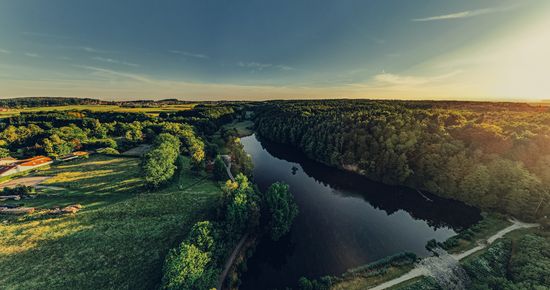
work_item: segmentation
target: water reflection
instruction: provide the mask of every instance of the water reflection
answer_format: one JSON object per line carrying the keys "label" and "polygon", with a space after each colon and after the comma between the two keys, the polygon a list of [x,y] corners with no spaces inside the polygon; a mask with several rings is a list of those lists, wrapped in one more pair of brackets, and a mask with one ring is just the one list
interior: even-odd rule
{"label": "water reflection", "polygon": [[356,267],[399,252],[406,251],[414,252],[420,255],[426,255],[425,242],[433,238],[441,241],[455,234],[456,230],[469,226],[480,218],[478,210],[455,201],[446,200],[428,194],[424,197],[412,190],[400,187],[393,187],[370,181],[362,176],[338,170],[307,159],[301,153],[286,146],[260,140],[254,135],[240,139],[246,150],[251,155],[255,166],[254,173],[256,182],[263,191],[274,181],[283,181],[289,184],[300,210],[289,234],[275,243],[266,238],[261,241],[254,255],[248,262],[248,271],[242,278],[243,283],[240,289],[271,289],[294,285],[301,276],[314,278],[326,275],[337,275],[350,268]]}

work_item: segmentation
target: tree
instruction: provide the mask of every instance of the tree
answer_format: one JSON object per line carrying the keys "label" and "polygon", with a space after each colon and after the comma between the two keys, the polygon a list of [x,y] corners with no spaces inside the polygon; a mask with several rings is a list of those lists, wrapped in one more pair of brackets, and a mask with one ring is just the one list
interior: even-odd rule
{"label": "tree", "polygon": [[182,243],[179,248],[171,250],[168,255],[164,267],[164,273],[162,289],[188,289],[193,290],[206,289],[210,289],[215,286],[217,274],[211,264],[212,262],[209,253],[203,252],[195,245],[186,243]]}
{"label": "tree", "polygon": [[146,153],[142,162],[142,169],[145,180],[149,187],[156,188],[170,180],[174,174],[176,169],[175,163],[179,155],[180,143],[179,139],[167,133],[164,133],[157,136],[154,141],[152,149]]}
{"label": "tree", "polygon": [[4,148],[0,148],[0,158],[3,158],[10,157],[10,151],[8,149]]}
{"label": "tree", "polygon": [[213,224],[209,221],[203,221],[195,224],[191,230],[189,234],[189,242],[197,246],[201,251],[206,252],[211,252],[215,251],[216,243],[217,238],[218,240],[218,233]]}
{"label": "tree", "polygon": [[235,238],[239,236],[247,230],[257,226],[259,219],[259,211],[258,198],[254,189],[251,187],[247,177],[242,174],[238,174],[235,178],[235,182],[228,180],[224,188],[226,203],[227,203],[226,216],[227,230],[230,235]]}
{"label": "tree", "polygon": [[265,195],[265,199],[269,216],[269,220],[268,224],[270,231],[270,235],[273,240],[277,240],[289,231],[294,219],[298,213],[298,208],[291,193],[290,193],[288,184],[277,182],[270,186]]}
{"label": "tree", "polygon": [[214,178],[219,181],[227,178],[227,175],[226,166],[221,156],[217,155],[214,161],[213,170],[213,172]]}
{"label": "tree", "polygon": [[300,277],[300,278],[298,281],[298,288],[301,290],[313,290],[313,285],[311,281],[308,278],[304,277]]}

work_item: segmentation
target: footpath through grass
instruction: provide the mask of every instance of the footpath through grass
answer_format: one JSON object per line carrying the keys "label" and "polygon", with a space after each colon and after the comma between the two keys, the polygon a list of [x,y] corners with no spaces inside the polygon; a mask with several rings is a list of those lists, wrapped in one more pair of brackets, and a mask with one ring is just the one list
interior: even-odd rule
{"label": "footpath through grass", "polygon": [[[115,158],[96,155],[84,160],[71,161],[37,173],[54,177],[44,184],[52,187],[40,191],[36,199],[18,201],[27,206],[37,207],[37,211],[33,215],[18,217],[0,216],[0,288],[7,289],[155,289],[160,281],[164,258],[169,249],[175,246],[195,222],[206,217],[213,212],[222,193],[218,185],[203,176],[198,176],[189,171],[188,162],[176,181],[166,188],[155,192],[149,192],[143,188],[143,182],[139,176],[139,160],[132,158]],[[79,202],[84,208],[75,215],[57,216],[48,215],[43,210],[56,206],[68,205]]]}

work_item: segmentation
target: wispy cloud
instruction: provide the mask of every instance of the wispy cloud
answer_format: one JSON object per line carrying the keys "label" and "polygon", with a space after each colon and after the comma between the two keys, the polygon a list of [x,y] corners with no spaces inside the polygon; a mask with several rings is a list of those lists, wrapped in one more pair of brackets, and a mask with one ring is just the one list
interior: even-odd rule
{"label": "wispy cloud", "polygon": [[249,68],[254,70],[263,71],[261,70],[274,66],[271,64],[254,62],[246,62],[248,63],[243,62],[239,62],[237,65],[240,67]]}
{"label": "wispy cloud", "polygon": [[10,51],[3,49],[0,48],[0,53],[8,54],[11,53]]}
{"label": "wispy cloud", "polygon": [[26,56],[36,58],[40,57],[41,56],[35,53],[34,53],[27,52],[23,54]]}
{"label": "wispy cloud", "polygon": [[251,62],[240,62],[236,64],[240,67],[251,69],[253,71],[262,71],[265,69],[271,68],[275,68],[279,70],[285,71],[296,70],[293,67],[284,65],[275,65],[267,63]]}
{"label": "wispy cloud", "polygon": [[419,22],[432,21],[457,19],[468,18],[489,14],[508,11],[513,9],[517,7],[517,5],[512,6],[500,7],[487,8],[471,10],[464,11],[441,15],[419,18],[412,19],[412,21]]}
{"label": "wispy cloud", "polygon": [[137,64],[119,60],[116,60],[111,58],[97,57],[93,57],[94,60],[103,62],[115,64],[119,64],[132,67],[139,67],[139,65]]}
{"label": "wispy cloud", "polygon": [[206,54],[193,53],[185,51],[175,50],[171,50],[168,52],[175,54],[183,55],[183,56],[195,58],[202,59],[209,59],[209,56],[205,55]]}
{"label": "wispy cloud", "polygon": [[422,85],[439,81],[449,78],[461,73],[461,71],[454,71],[449,73],[440,75],[432,76],[413,76],[393,74],[384,72],[380,74],[375,75],[374,78],[375,81],[382,84],[396,85],[411,86]]}
{"label": "wispy cloud", "polygon": [[81,68],[94,72],[96,75],[110,78],[115,77],[120,78],[124,78],[144,83],[150,83],[154,82],[149,78],[141,75],[123,72],[102,68],[91,66],[79,65],[75,65],[75,67]]}

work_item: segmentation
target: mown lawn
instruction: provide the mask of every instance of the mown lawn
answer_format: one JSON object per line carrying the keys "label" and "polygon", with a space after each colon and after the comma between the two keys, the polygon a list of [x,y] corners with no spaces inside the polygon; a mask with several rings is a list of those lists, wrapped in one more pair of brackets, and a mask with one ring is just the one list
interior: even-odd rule
{"label": "mown lawn", "polygon": [[[142,187],[143,183],[139,176],[139,158],[115,158],[96,155],[84,160],[71,161],[40,172],[37,174],[55,176],[46,182],[52,188],[42,189],[36,199],[22,201],[25,205],[37,207],[38,211],[29,216],[21,217],[0,216],[0,289],[155,289],[160,280],[164,257],[168,250],[176,245],[187,232],[192,224],[214,212],[221,194],[218,185],[203,176],[197,176],[189,171],[187,164],[173,184],[164,189],[150,193]],[[84,208],[75,215],[59,216],[47,215],[43,209],[80,202]]]}

